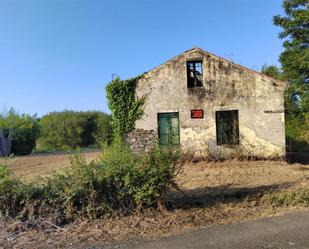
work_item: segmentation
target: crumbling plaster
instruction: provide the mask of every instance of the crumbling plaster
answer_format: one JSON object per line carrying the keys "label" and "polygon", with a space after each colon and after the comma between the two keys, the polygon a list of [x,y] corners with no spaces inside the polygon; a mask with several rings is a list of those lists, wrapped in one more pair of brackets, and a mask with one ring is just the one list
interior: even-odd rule
{"label": "crumbling plaster", "polygon": [[[157,131],[157,113],[172,112],[179,112],[180,132],[180,145],[184,152],[191,153],[196,156],[205,156],[210,153],[219,152],[230,153],[233,149],[216,145],[216,135],[215,112],[221,110],[239,110],[240,147],[248,153],[265,157],[285,155],[284,101],[283,95],[286,84],[241,66],[233,63],[197,48],[194,48],[174,58],[145,74],[138,82],[136,92],[138,97],[147,95],[143,118],[137,121],[135,127],[139,129]],[[187,60],[203,60],[203,88],[187,89],[186,64]],[[204,119],[191,119],[191,109],[204,109]]]}

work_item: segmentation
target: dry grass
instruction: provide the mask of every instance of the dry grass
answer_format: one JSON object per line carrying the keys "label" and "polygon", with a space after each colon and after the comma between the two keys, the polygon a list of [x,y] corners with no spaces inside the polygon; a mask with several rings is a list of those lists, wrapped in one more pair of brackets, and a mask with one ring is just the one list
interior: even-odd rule
{"label": "dry grass", "polygon": [[[182,233],[190,230],[213,225],[255,219],[259,217],[275,215],[306,208],[304,207],[275,207],[266,202],[260,200],[264,193],[281,190],[290,190],[309,188],[309,166],[298,164],[289,164],[285,162],[263,161],[241,162],[232,160],[223,162],[213,163],[200,162],[196,163],[186,163],[183,167],[183,173],[177,177],[182,190],[168,195],[167,210],[148,210],[142,213],[138,213],[127,216],[120,216],[103,219],[91,220],[85,220],[81,219],[60,229],[54,227],[46,221],[21,222],[13,221],[0,222],[0,247],[7,248],[52,248],[77,247],[85,245],[112,243],[122,243],[127,240],[134,239],[150,239]],[[47,174],[53,169],[52,164],[58,169],[68,166],[67,156],[61,155],[55,155],[46,160],[42,161],[43,157],[31,161],[43,164],[31,165],[29,157],[20,160],[19,164],[11,165],[15,175],[21,175],[29,180],[29,174],[25,165],[21,160],[26,160],[31,171],[42,170],[39,174]],[[87,154],[88,159],[95,158],[97,154]],[[44,167],[44,162],[48,162],[49,166]],[[67,160],[65,164],[61,160]],[[21,165],[25,166],[20,169]]]}
{"label": "dry grass", "polygon": [[212,188],[220,186],[229,185],[235,188],[248,187],[257,187],[265,185],[270,185],[295,182],[295,184],[308,183],[309,175],[309,165],[296,164],[289,164],[283,161],[246,161],[230,160],[223,162],[213,162],[207,163],[203,162],[197,163],[188,163],[184,165],[184,174],[179,175],[178,181],[183,188],[188,189],[205,188],[210,187]]}
{"label": "dry grass", "polygon": [[[23,179],[24,180],[32,180],[38,177],[44,177],[49,175],[53,172],[60,171],[70,166],[70,154],[66,153],[43,153],[41,154],[35,154],[27,156],[12,157],[8,160],[8,164],[11,171],[14,175]],[[87,152],[83,153],[84,157],[89,161],[94,160],[98,157],[99,153],[98,151]],[[0,164],[3,160],[5,159],[0,159]]]}

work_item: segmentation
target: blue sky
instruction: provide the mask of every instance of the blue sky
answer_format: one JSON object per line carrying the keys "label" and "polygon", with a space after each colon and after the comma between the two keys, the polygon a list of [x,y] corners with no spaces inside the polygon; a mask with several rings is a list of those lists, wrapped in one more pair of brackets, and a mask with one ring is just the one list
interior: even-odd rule
{"label": "blue sky", "polygon": [[105,94],[105,86],[111,79],[114,73],[123,78],[131,77],[145,72],[193,46],[197,46],[255,70],[259,70],[263,64],[278,64],[278,57],[282,50],[282,42],[278,37],[279,29],[272,24],[272,17],[277,14],[282,14],[281,0],[222,0],[218,1],[208,0],[53,0],[0,0],[0,111],[14,106],[18,112],[42,115],[52,111],[60,111],[65,109],[80,110],[99,110],[108,112]]}

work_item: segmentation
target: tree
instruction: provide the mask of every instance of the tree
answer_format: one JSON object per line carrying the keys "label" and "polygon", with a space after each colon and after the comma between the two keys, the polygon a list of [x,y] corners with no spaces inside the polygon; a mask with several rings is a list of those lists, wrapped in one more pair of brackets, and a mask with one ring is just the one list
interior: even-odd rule
{"label": "tree", "polygon": [[[298,93],[295,89],[295,84],[291,84],[293,85],[289,85],[285,93],[285,110],[286,114],[291,115],[300,115],[299,97]],[[281,69],[275,65],[270,65],[264,64],[262,67],[261,72],[266,75],[273,78],[280,80],[284,80],[284,76]]]}
{"label": "tree", "polygon": [[280,56],[280,61],[282,66],[283,76],[290,83],[287,92],[287,105],[291,104],[299,108],[299,112],[304,113],[309,113],[309,0],[283,0],[283,7],[285,12],[285,16],[281,16],[279,15],[274,17],[274,24],[282,28],[283,30],[279,35],[280,38],[285,40],[283,44],[285,50]]}
{"label": "tree", "polygon": [[40,131],[38,123],[38,119],[36,115],[32,116],[25,114],[20,114],[12,108],[6,113],[0,114],[0,128],[4,129],[4,133],[6,137],[11,129],[13,133],[12,149],[12,153],[20,155],[25,155],[30,154],[36,145],[36,140],[39,136]]}
{"label": "tree", "polygon": [[275,65],[270,65],[264,64],[262,67],[262,68],[261,72],[266,75],[272,77],[276,79],[281,79],[282,77],[282,73],[280,69]]}
{"label": "tree", "polygon": [[42,117],[39,122],[41,130],[41,134],[38,143],[40,149],[55,150],[72,149],[79,147],[86,147],[94,145],[97,143],[109,143],[111,139],[112,134],[110,123],[110,116],[102,112],[96,111],[81,112],[65,110],[61,112],[52,112]]}

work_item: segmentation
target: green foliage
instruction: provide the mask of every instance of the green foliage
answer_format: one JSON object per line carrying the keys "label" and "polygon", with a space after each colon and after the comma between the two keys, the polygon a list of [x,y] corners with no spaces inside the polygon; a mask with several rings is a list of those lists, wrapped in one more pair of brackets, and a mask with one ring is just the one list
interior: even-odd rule
{"label": "green foliage", "polygon": [[289,151],[294,152],[309,152],[309,113],[305,114],[299,115],[289,115],[286,119],[286,135],[287,139],[286,140],[287,146]]}
{"label": "green foliage", "polygon": [[93,136],[97,144],[98,143],[103,143],[110,144],[112,139],[112,128],[110,123],[111,121],[111,116],[104,113],[98,112],[93,112],[92,111],[95,122],[95,128],[93,132]]}
{"label": "green foliage", "polygon": [[0,164],[0,182],[4,181],[10,176],[10,172],[8,166],[5,164]]}
{"label": "green foliage", "polygon": [[4,129],[5,135],[8,135],[10,128],[13,132],[12,153],[21,155],[30,154],[34,148],[36,144],[36,139],[38,138],[40,131],[36,115],[32,116],[25,114],[19,114],[12,108],[8,113],[0,114],[0,127]]}
{"label": "green foliage", "polygon": [[10,174],[8,167],[5,163],[4,165],[0,165],[0,216],[10,216],[15,215],[17,210],[20,211],[19,206],[20,206],[20,202],[22,202],[24,194],[24,189],[22,185],[19,181],[13,179]]}
{"label": "green foliage", "polygon": [[288,150],[293,151],[309,151],[309,129],[308,125],[309,101],[309,4],[308,0],[283,0],[283,7],[285,14],[284,16],[274,16],[274,24],[282,28],[282,31],[279,35],[280,38],[285,40],[283,44],[285,50],[280,54],[280,60],[282,67],[282,72],[273,67],[264,67],[262,71],[268,75],[275,77],[279,73],[279,79],[283,79],[288,81],[288,86],[285,93],[286,133]]}
{"label": "green foliage", "polygon": [[263,196],[263,200],[266,201],[270,202],[273,206],[279,207],[286,206],[286,207],[293,206],[297,206],[301,205],[305,206],[309,206],[309,189],[297,189],[299,190],[282,191],[278,191],[267,194]]}
{"label": "green foliage", "polygon": [[155,207],[164,200],[165,193],[177,186],[175,182],[175,177],[178,172],[177,159],[179,155],[172,150],[156,148],[148,154],[138,155],[133,154],[126,146],[114,145],[103,149],[100,160],[87,163],[79,154],[72,157],[71,167],[65,174],[56,174],[43,182],[31,183],[24,183],[15,179],[4,170],[4,174],[0,174],[0,183],[0,216],[5,216],[18,217],[24,219],[29,219],[39,217],[47,217],[52,218],[55,223],[59,224],[71,221],[77,217],[82,216],[90,218],[96,218],[119,213],[127,214],[137,209],[140,210],[144,208]]}
{"label": "green foliage", "polygon": [[280,69],[275,65],[270,65],[264,64],[262,67],[262,68],[261,72],[270,77],[272,77],[276,79],[282,79],[282,73]]}
{"label": "green foliage", "polygon": [[124,136],[134,128],[135,121],[139,119],[143,113],[143,109],[146,99],[146,95],[141,98],[137,98],[135,95],[135,91],[138,79],[139,79],[143,76],[139,76],[137,77],[126,80],[122,80],[118,77],[110,82],[106,87],[107,97],[108,101],[108,105],[112,113],[111,124],[116,141],[118,139],[122,140]]}
{"label": "green foliage", "polygon": [[70,149],[70,148],[85,147],[101,142],[105,142],[109,143],[111,139],[111,134],[112,132],[110,124],[110,116],[104,113],[94,111],[88,112],[62,111],[64,112],[52,112],[42,117],[40,121],[41,133],[39,141],[39,148],[55,150]]}
{"label": "green foliage", "polygon": [[[283,0],[283,7],[285,12],[285,16],[274,16],[274,24],[281,27],[283,30],[279,35],[281,39],[285,39],[283,45],[285,49],[283,53],[280,56],[280,61],[282,65],[283,74],[284,78],[288,80],[292,87],[288,89],[287,98],[288,96],[287,106],[293,110],[287,110],[291,113],[297,106],[299,108],[299,112],[305,113],[309,112],[309,4],[308,0]],[[297,104],[291,107],[288,105],[293,103],[293,102]]]}

